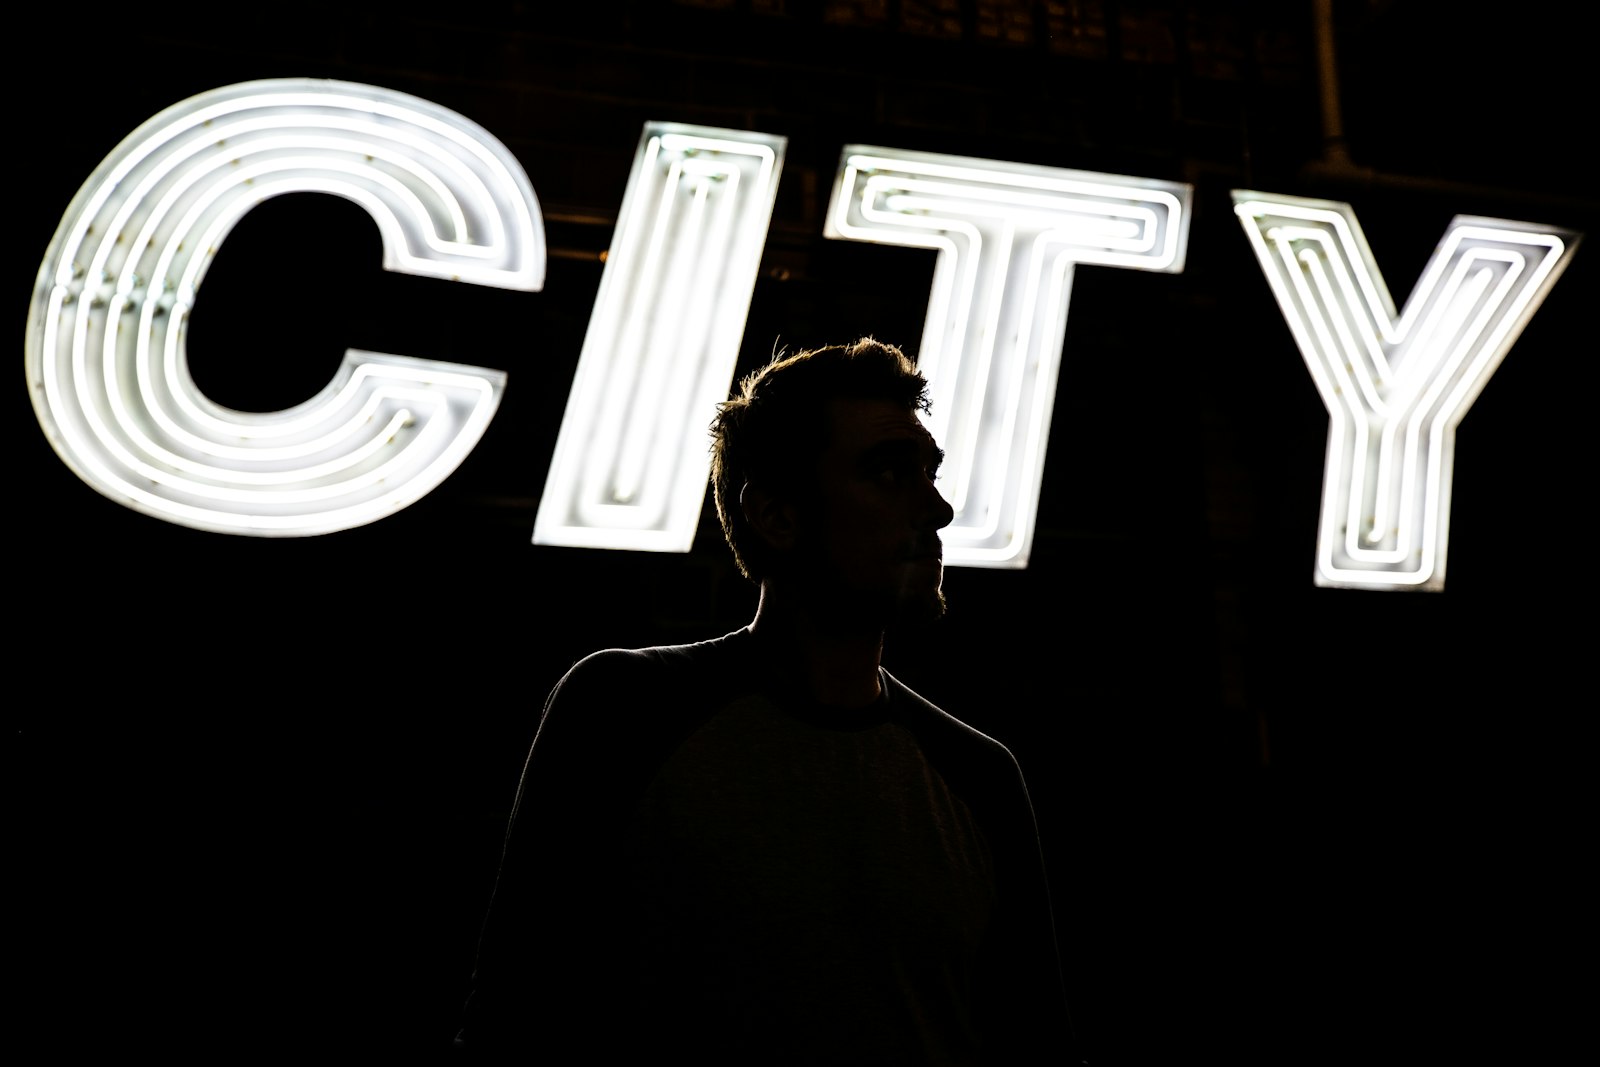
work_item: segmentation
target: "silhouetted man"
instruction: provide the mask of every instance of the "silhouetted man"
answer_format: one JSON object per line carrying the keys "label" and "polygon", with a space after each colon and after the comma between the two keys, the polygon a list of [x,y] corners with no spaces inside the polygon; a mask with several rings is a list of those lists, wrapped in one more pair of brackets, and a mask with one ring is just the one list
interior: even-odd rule
{"label": "silhouetted man", "polygon": [[1074,1062],[1033,810],[1016,763],[1005,748],[926,702],[879,666],[885,632],[903,622],[933,620],[944,612],[940,531],[953,515],[934,483],[942,454],[917,415],[927,410],[926,383],[900,350],[869,339],[781,358],[746,379],[713,421],[713,479],[718,515],[739,567],[761,590],[751,625],[700,644],[595,653],[573,666],[551,694],[523,775],[459,1047],[530,1062],[781,1064],[1018,1064]]}

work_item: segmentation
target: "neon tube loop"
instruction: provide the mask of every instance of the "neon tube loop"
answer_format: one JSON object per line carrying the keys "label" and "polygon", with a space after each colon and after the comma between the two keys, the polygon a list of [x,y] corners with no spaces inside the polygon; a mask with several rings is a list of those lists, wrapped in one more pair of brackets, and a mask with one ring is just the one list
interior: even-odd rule
{"label": "neon tube loop", "polygon": [[1183,267],[1193,188],[1186,184],[865,146],[845,147],[824,228],[828,237],[938,250],[919,360],[934,400],[928,427],[947,452],[942,489],[957,515],[944,533],[946,562],[956,565],[1025,568],[1030,553],[1075,264],[1081,263],[1176,273]]}
{"label": "neon tube loop", "polygon": [[1399,316],[1349,204],[1234,190],[1235,210],[1329,413],[1330,421],[1314,580],[1320,586],[1439,591],[1444,586],[1455,429],[1564,268],[1578,243],[1573,231],[1513,221],[1458,216],[1451,222]]}
{"label": "neon tube loop", "polygon": [[708,429],[717,405],[728,395],[769,224],[787,139],[765,134],[651,122],[645,126],[630,175],[535,522],[535,544],[679,552],[689,552],[699,522],[709,474]]}
{"label": "neon tube loop", "polygon": [[[276,536],[319,534],[379,520],[433,490],[475,446],[500,402],[503,372],[353,349],[318,396],[283,412],[231,412],[202,396],[188,372],[184,332],[208,265],[235,223],[264,198],[317,191],[356,202],[377,224],[388,270],[530,291],[542,287],[546,253],[539,205],[518,161],[489,132],[439,105],[378,87],[303,78],[229,85],[179,103],[146,122],[110,154],[75,196],[40,266],[26,333],[26,367],[35,411],[51,445],[77,475],[108,498],[167,521],[213,531]],[[861,146],[844,148],[824,226],[827,237],[937,250],[920,359],[935,401],[929,427],[947,450],[943,490],[957,512],[945,540],[950,564],[1023,568],[1030,552],[1072,281],[1078,263],[1177,273],[1183,269],[1193,189],[1180,183]],[[1235,210],[1331,417],[1315,574],[1318,585],[1438,590],[1444,583],[1455,428],[1571,258],[1580,234],[1506,219],[1456,218],[1399,315],[1348,204],[1234,190]],[[682,552],[691,549],[707,484],[706,426],[731,381],[785,152],[782,136],[649,122],[641,138],[536,520],[534,543]]]}
{"label": "neon tube loop", "polygon": [[283,411],[258,414],[228,410],[202,395],[188,373],[185,340],[188,319],[215,251],[242,216],[267,198],[295,191],[344,196],[364,209],[380,230],[387,270],[500,287],[536,291],[544,283],[545,247],[538,202],[518,161],[483,128],[436,104],[379,87],[309,79],[281,79],[227,86],[180,102],[141,125],[102,162],[71,203],[40,266],[26,337],[27,369],[35,410],[52,446],[77,475],[105,496],[167,521],[220,532],[274,536],[314,535],[373,522],[415,501],[441,483],[475,446],[498,406],[506,377],[499,371],[389,354],[348,351],[335,377],[312,400]]}

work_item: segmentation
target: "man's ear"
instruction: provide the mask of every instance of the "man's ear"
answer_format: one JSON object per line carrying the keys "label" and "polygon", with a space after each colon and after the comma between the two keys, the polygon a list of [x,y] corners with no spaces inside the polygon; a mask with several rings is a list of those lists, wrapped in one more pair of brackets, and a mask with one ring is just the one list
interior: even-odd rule
{"label": "man's ear", "polygon": [[792,503],[779,497],[766,488],[747,481],[740,492],[739,505],[749,525],[773,550],[787,551],[794,546],[798,532],[798,512]]}

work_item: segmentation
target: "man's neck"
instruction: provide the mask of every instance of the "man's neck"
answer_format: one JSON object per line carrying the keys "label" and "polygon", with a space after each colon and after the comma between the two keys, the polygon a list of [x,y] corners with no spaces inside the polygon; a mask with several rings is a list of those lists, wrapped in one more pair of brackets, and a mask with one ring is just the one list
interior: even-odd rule
{"label": "man's neck", "polygon": [[756,616],[749,626],[768,664],[792,683],[804,687],[814,701],[825,706],[847,708],[867,706],[877,700],[881,692],[880,668],[884,632],[816,611],[797,598],[787,596],[763,582]]}

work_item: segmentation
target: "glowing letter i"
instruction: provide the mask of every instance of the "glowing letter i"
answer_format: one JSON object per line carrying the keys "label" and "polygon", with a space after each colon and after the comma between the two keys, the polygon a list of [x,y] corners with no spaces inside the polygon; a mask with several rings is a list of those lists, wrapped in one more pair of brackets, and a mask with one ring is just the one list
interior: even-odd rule
{"label": "glowing letter i", "polygon": [[769,134],[647,122],[626,189],[535,522],[535,544],[674,552],[689,552],[699,522],[709,471],[708,430],[718,404],[728,396],[774,202],[786,140]]}
{"label": "glowing letter i", "polygon": [[1519,222],[1458,216],[1451,222],[1399,317],[1350,205],[1234,190],[1235,210],[1329,412],[1330,422],[1315,573],[1317,585],[1440,591],[1444,584],[1455,428],[1567,264],[1580,236],[1567,230]]}

